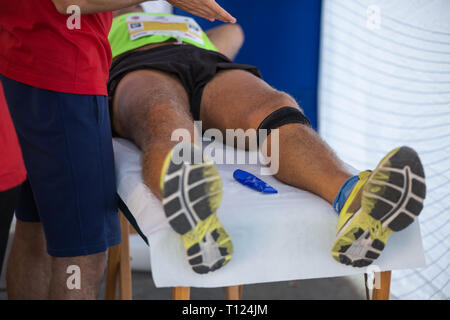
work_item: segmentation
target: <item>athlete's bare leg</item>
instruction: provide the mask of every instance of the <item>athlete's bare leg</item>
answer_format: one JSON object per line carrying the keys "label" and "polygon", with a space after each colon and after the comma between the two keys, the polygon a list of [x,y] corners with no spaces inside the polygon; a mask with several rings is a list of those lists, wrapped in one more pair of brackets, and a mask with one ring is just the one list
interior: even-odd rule
{"label": "athlete's bare leg", "polygon": [[152,70],[139,70],[127,74],[120,82],[116,90],[113,102],[113,127],[120,135],[133,141],[143,152],[142,164],[144,181],[155,195],[161,198],[160,182],[161,172],[165,158],[170,151],[178,142],[171,140],[172,132],[177,129],[185,129],[189,131],[193,139],[194,135],[194,125],[190,111],[189,100],[186,91],[177,78],[168,74]]}
{"label": "athlete's bare leg", "polygon": [[[203,122],[203,129],[216,128],[225,133],[225,129],[257,129],[261,123],[268,115],[284,106],[298,107],[296,101],[287,94],[274,89],[261,79],[248,72],[240,70],[221,71],[205,88],[202,100],[200,117]],[[314,193],[332,203],[342,185],[352,174],[346,170],[345,166],[336,156],[327,144],[321,140],[314,130],[304,125],[294,124],[289,124],[279,128],[279,171],[275,176],[283,182]],[[266,141],[270,150],[270,137]]]}
{"label": "athlete's bare leg", "polygon": [[[333,245],[332,254],[337,261],[359,267],[366,266],[378,257],[392,231],[400,231],[407,227],[421,211],[425,190],[422,165],[416,153],[410,148],[398,148],[386,157],[395,168],[383,168],[384,160],[372,175],[368,172],[362,173],[349,201],[348,214],[342,215],[338,227],[339,232]],[[187,96],[179,82],[170,76],[151,71],[139,71],[129,75],[122,80],[116,93],[114,127],[120,134],[133,140],[144,152],[143,168],[145,180],[155,194],[161,196],[159,188],[160,175],[165,156],[177,142],[170,141],[171,131],[181,128],[188,129],[193,137],[193,122],[190,115]],[[270,87],[267,83],[248,72],[240,70],[221,71],[205,88],[203,94],[200,115],[204,129],[215,128],[225,133],[225,129],[257,129],[263,120],[276,110],[286,106],[298,108],[296,101],[291,97]],[[332,203],[345,181],[352,176],[345,166],[311,128],[298,124],[288,124],[279,128],[279,169],[275,177],[286,183],[314,193]],[[206,238],[202,235],[195,240],[195,245],[186,246],[189,261],[194,269],[200,273],[208,272],[224,265],[231,257],[232,248],[231,241],[223,228],[215,226],[207,231],[207,235],[217,236],[226,255],[217,255],[212,262],[200,266],[196,260],[199,255],[205,257],[198,251]],[[399,170],[412,170],[414,181],[406,174],[405,179],[416,185],[415,195],[401,183],[404,179],[395,179],[389,170],[400,174]],[[390,210],[388,204],[398,207],[409,197],[414,197],[415,202],[408,203],[411,212],[408,219],[401,210]],[[407,196],[394,199],[393,186],[395,190],[401,190]],[[365,249],[356,254],[350,249],[354,247]],[[264,142],[272,149],[272,139],[268,138]],[[379,189],[378,182],[390,187]],[[197,246],[194,257],[190,252]],[[367,205],[362,209],[363,199]],[[357,211],[364,214],[351,214]],[[380,225],[386,219],[386,224]],[[381,230],[378,234],[374,230]]]}
{"label": "athlete's bare leg", "polygon": [[176,232],[180,235],[185,248],[188,261],[194,271],[201,274],[216,270],[229,262],[233,251],[231,239],[220,222],[217,213],[222,193],[222,183],[217,170],[213,163],[206,161],[199,163],[184,162],[176,163],[173,159],[172,149],[179,142],[171,140],[172,133],[178,129],[186,129],[190,134],[192,144],[194,136],[194,125],[190,112],[188,96],[177,78],[164,73],[148,70],[131,72],[121,80],[116,91],[113,104],[113,127],[121,135],[134,141],[143,152],[143,180],[153,193],[161,199],[168,222]]}

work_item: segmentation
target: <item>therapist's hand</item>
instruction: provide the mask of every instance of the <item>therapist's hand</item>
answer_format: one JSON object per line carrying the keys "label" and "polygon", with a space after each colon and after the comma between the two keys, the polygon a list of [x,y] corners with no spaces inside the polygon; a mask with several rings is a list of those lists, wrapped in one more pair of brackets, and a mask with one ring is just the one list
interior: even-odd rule
{"label": "therapist's hand", "polygon": [[224,22],[235,23],[236,19],[232,16],[220,6],[216,2],[215,0],[166,0],[174,6],[198,16],[213,21],[216,19]]}

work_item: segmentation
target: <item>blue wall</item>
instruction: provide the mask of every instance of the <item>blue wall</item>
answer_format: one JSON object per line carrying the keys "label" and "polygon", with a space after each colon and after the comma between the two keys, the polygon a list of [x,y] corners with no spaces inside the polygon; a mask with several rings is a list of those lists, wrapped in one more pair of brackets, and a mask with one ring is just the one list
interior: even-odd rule
{"label": "blue wall", "polygon": [[[236,62],[258,65],[265,80],[274,87],[280,90],[285,91],[295,97],[311,121],[313,126],[317,129],[317,94],[320,24],[321,0],[286,0],[282,1],[256,0],[219,0],[218,3],[237,18],[239,24],[243,27],[246,37],[246,41],[237,58]],[[196,18],[200,25],[206,30],[218,24],[218,22],[212,23],[204,19]],[[190,15],[181,10],[175,8],[175,14]]]}

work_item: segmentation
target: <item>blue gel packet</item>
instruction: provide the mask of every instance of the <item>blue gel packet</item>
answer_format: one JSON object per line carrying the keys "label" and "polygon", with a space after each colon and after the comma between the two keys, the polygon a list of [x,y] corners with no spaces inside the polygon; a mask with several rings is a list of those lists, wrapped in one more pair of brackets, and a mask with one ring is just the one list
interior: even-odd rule
{"label": "blue gel packet", "polygon": [[250,188],[259,192],[270,194],[274,194],[279,192],[278,191],[263,181],[252,174],[248,172],[239,169],[235,171],[234,170],[233,176],[238,182]]}

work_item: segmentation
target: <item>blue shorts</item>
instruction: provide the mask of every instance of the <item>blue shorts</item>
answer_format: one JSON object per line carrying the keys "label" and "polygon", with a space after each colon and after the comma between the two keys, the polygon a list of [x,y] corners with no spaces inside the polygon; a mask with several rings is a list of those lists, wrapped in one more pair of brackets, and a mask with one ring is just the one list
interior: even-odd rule
{"label": "blue shorts", "polygon": [[17,219],[26,222],[41,222],[45,233],[48,254],[55,257],[70,257],[94,254],[105,251],[109,247],[119,244],[121,240],[120,224],[118,215],[112,142],[107,100],[104,96],[68,94],[35,88],[12,80],[0,75],[9,108],[19,139],[27,172],[27,181],[23,184],[16,213]]}

